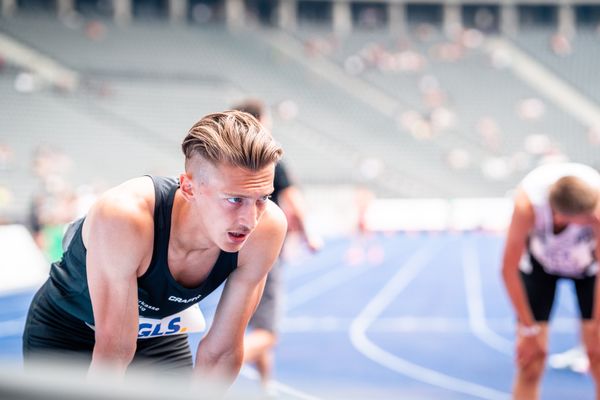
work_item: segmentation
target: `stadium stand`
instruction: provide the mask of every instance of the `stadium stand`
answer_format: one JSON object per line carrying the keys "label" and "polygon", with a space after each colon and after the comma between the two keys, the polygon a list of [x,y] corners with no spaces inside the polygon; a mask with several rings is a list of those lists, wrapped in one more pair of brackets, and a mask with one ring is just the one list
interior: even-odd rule
{"label": "stadium stand", "polygon": [[[74,166],[71,177],[77,186],[101,173],[106,183],[146,172],[177,173],[175,144],[186,129],[199,115],[226,107],[246,95],[258,95],[272,105],[278,129],[275,136],[286,146],[288,160],[305,185],[365,185],[379,197],[421,197],[439,198],[504,196],[529,168],[549,156],[563,156],[574,161],[596,164],[596,147],[588,142],[588,129],[514,75],[508,60],[486,48],[487,37],[476,30],[459,31],[450,39],[436,26],[414,23],[404,35],[392,35],[388,31],[356,29],[346,36],[334,35],[330,28],[304,25],[292,33],[259,26],[241,32],[228,30],[224,24],[171,24],[165,19],[140,18],[125,27],[108,19],[87,19],[79,15],[59,19],[53,14],[23,11],[0,21],[1,33],[77,72],[82,77],[79,89],[68,94],[45,86],[31,94],[12,89],[21,72],[10,67],[1,76],[3,106],[14,118],[3,118],[0,127],[17,161],[2,181],[16,193],[9,214],[23,217],[34,184],[29,167],[35,146],[48,142],[68,155]],[[576,76],[585,83],[585,54],[593,54],[595,42],[591,35],[575,39],[581,61],[573,55],[572,72],[542,55],[547,53],[546,33],[520,31],[517,43],[559,76]],[[380,105],[372,102],[367,92],[382,100]],[[593,95],[593,85],[580,84]],[[25,103],[29,109],[28,116],[22,115]]]}

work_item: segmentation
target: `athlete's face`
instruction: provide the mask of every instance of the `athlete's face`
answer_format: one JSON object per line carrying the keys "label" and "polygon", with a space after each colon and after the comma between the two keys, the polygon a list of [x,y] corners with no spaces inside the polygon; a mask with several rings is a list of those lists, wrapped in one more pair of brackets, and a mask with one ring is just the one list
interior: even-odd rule
{"label": "athlete's face", "polygon": [[210,165],[206,169],[198,189],[199,195],[197,201],[203,218],[205,230],[211,240],[221,249],[230,252],[235,252],[240,250],[258,224],[269,202],[269,197],[273,191],[274,169],[274,163],[258,171],[253,171],[225,164],[220,164],[216,166]]}

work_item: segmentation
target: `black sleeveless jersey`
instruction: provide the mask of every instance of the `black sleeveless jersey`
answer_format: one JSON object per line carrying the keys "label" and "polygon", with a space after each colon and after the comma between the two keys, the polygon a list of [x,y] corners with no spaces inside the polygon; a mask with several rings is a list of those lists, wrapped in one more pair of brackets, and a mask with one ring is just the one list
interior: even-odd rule
{"label": "black sleeveless jersey", "polygon": [[[138,278],[138,307],[140,317],[160,319],[182,311],[199,302],[222,284],[237,266],[238,253],[230,253],[221,251],[217,260],[204,282],[195,288],[186,288],[179,284],[170,273],[167,260],[173,202],[175,193],[179,186],[176,179],[164,177],[149,177],[153,180],[155,191],[154,226],[154,242],[152,258],[148,269],[143,276]],[[49,284],[49,293],[54,303],[70,314],[90,324],[94,324],[93,314],[87,281],[86,266],[86,250],[82,240],[82,229],[84,218],[73,223],[69,230],[73,235],[61,260],[51,265]]]}

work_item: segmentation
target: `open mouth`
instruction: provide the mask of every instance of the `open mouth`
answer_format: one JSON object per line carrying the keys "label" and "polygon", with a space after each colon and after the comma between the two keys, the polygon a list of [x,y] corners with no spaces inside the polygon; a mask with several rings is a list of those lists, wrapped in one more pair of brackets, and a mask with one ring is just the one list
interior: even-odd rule
{"label": "open mouth", "polygon": [[228,232],[228,235],[231,240],[235,242],[239,242],[243,241],[247,237],[247,233],[233,232]]}

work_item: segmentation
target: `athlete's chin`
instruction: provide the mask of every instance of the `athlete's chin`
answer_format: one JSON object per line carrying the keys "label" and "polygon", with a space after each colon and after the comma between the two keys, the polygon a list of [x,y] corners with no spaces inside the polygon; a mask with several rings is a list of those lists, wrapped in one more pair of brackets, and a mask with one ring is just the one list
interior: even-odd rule
{"label": "athlete's chin", "polygon": [[221,250],[226,251],[224,252],[234,253],[240,251],[243,247],[243,245],[236,245],[228,243],[227,243],[222,246],[220,246]]}

